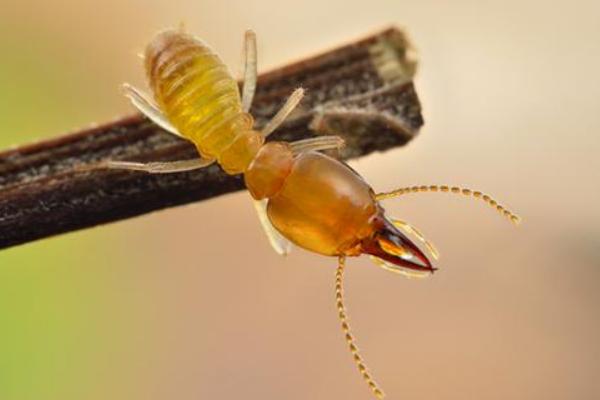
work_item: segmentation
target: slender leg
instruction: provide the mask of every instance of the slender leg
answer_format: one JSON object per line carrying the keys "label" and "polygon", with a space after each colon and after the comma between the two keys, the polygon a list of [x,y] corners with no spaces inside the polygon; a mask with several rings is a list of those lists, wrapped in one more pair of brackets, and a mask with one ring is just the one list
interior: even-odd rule
{"label": "slender leg", "polygon": [[216,160],[211,160],[200,158],[195,159],[169,162],[152,162],[146,163],[122,161],[105,161],[99,164],[96,168],[119,169],[138,171],[141,171],[154,174],[163,174],[188,171],[205,167],[211,165]]}
{"label": "slender leg", "polygon": [[304,96],[304,90],[301,88],[297,88],[287,100],[286,102],[273,118],[268,122],[262,130],[262,135],[266,137],[271,134],[274,130],[278,128],[288,116],[295,108]]}
{"label": "slender leg", "polygon": [[267,207],[268,199],[263,200],[254,200],[253,203],[264,231],[271,245],[277,254],[285,256],[289,254],[291,250],[291,243],[280,234],[271,223],[267,214]]}
{"label": "slender leg", "polygon": [[376,194],[376,200],[383,200],[400,196],[408,193],[427,192],[440,192],[456,194],[460,194],[482,200],[487,204],[498,211],[502,215],[509,219],[513,224],[518,225],[521,221],[520,217],[510,211],[500,204],[490,196],[479,191],[474,191],[470,189],[453,186],[452,187],[444,185],[423,185],[419,186],[407,187],[397,189],[389,192],[385,192]]}
{"label": "slender leg", "polygon": [[125,95],[136,108],[153,122],[165,130],[179,137],[184,137],[178,131],[167,119],[154,102],[139,90],[129,84],[125,83],[123,86],[123,90]]}
{"label": "slender leg", "polygon": [[372,378],[356,345],[348,323],[347,312],[344,304],[343,289],[343,275],[345,267],[345,256],[340,256],[338,260],[338,267],[336,271],[335,287],[336,301],[336,305],[343,332],[353,358],[363,378],[370,388],[375,396],[379,399],[384,399],[384,393]]}
{"label": "slender leg", "polygon": [[392,222],[394,225],[402,229],[409,234],[411,234],[418,238],[426,247],[429,251],[431,255],[435,260],[439,259],[439,253],[433,244],[425,238],[423,234],[418,230],[414,227],[408,223],[404,221],[393,219]]}
{"label": "slender leg", "polygon": [[312,151],[326,150],[333,149],[339,149],[344,146],[345,142],[341,137],[337,136],[317,136],[319,137],[310,138],[297,141],[290,143],[292,151],[295,155],[299,154],[303,152]]}
{"label": "slender leg", "polygon": [[247,30],[245,34],[244,47],[244,54],[245,62],[242,95],[242,108],[244,112],[248,112],[250,108],[255,93],[257,77],[257,57],[256,34],[251,30]]}

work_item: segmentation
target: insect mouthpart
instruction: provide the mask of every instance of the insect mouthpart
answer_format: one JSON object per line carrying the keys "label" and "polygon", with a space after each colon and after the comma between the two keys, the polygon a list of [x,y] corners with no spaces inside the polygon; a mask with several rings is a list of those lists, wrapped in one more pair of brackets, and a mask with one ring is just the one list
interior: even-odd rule
{"label": "insect mouthpart", "polygon": [[362,249],[363,253],[370,254],[375,262],[385,269],[411,277],[425,277],[431,275],[436,269],[425,254],[406,236],[401,232],[390,222],[384,217],[380,217],[375,222],[377,229],[374,235],[362,241]]}

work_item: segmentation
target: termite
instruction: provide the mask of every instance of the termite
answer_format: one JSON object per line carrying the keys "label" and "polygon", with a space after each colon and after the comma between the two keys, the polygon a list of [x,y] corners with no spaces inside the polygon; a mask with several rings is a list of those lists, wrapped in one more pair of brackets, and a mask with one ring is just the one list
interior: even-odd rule
{"label": "termite", "polygon": [[[259,130],[254,128],[253,118],[249,113],[256,87],[257,73],[256,37],[252,31],[246,31],[244,47],[245,69],[241,94],[235,80],[219,57],[207,44],[181,30],[165,30],[156,35],[147,47],[144,56],[146,72],[153,99],[128,84],[124,85],[125,94],[136,108],[166,131],[190,141],[197,147],[199,157],[182,161],[141,163],[122,161],[107,161],[102,164],[106,168],[133,170],[151,173],[172,173],[202,168],[216,162],[229,174],[243,174],[246,185],[253,199],[261,223],[274,250],[283,256],[289,252],[291,243],[318,254],[336,257],[338,262],[335,278],[336,307],[343,331],[353,358],[362,376],[376,397],[383,398],[384,394],[367,369],[351,334],[343,299],[343,275],[346,258],[367,254],[378,265],[387,270],[413,277],[429,276],[436,270],[426,253],[433,259],[438,259],[438,253],[419,231],[406,222],[390,218],[385,213],[380,201],[409,193],[426,192],[442,192],[466,195],[483,200],[515,224],[519,222],[519,218],[487,195],[464,188],[434,185],[407,187],[384,193],[377,193],[352,169],[344,163],[319,151],[340,148],[345,142],[338,136],[323,136],[292,142],[266,141],[300,102],[304,93],[303,88],[296,89],[270,121]],[[414,236],[425,247],[424,252],[408,237]]]}

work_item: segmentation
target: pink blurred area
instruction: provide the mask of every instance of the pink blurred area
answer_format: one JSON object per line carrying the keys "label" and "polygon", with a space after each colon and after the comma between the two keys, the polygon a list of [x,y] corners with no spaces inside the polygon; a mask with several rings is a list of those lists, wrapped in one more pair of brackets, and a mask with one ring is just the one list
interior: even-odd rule
{"label": "pink blurred area", "polygon": [[[599,3],[590,1],[387,1],[185,1],[17,2],[1,0],[0,31],[5,42],[14,44],[2,58],[19,57],[25,50],[42,61],[24,72],[56,80],[55,92],[17,95],[20,88],[0,95],[14,107],[53,110],[53,95],[65,97],[53,132],[35,131],[27,120],[12,128],[28,135],[25,141],[133,112],[117,88],[124,80],[143,86],[143,71],[136,55],[157,30],[183,23],[217,49],[234,72],[239,70],[243,30],[253,27],[259,38],[260,70],[270,69],[394,23],[405,28],[419,52],[420,68],[415,82],[427,124],[409,146],[351,162],[377,191],[415,184],[444,183],[462,185],[491,193],[524,219],[517,229],[476,201],[437,194],[415,194],[386,202],[387,211],[418,226],[441,252],[440,271],[427,281],[407,280],[375,267],[367,258],[348,260],[346,295],[352,325],[368,365],[391,399],[600,399],[600,311],[600,183],[600,80]],[[110,307],[123,306],[136,322],[118,330],[119,340],[131,346],[104,358],[93,351],[80,370],[76,363],[69,368],[86,376],[87,387],[78,398],[143,399],[147,400],[207,398],[366,399],[371,396],[350,358],[337,320],[333,292],[335,261],[297,250],[283,260],[272,251],[261,231],[247,193],[239,193],[98,228],[104,239],[85,246],[98,269],[114,275],[93,291],[107,294],[103,320],[90,319],[88,329],[109,332],[126,318],[121,311],[112,321]],[[99,346],[111,349],[110,337],[99,334]],[[86,231],[68,235],[71,240],[95,234]],[[103,254],[119,251],[104,262]]]}

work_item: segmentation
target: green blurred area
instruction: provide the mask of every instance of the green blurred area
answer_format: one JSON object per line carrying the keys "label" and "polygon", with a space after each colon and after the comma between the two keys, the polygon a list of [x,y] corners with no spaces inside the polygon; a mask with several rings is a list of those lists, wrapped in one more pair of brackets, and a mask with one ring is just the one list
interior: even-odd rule
{"label": "green blurred area", "polygon": [[[0,400],[90,398],[87,390],[106,367],[109,355],[122,352],[119,331],[127,326],[126,320],[114,330],[96,330],[103,322],[119,320],[119,310],[127,309],[111,302],[104,289],[110,282],[111,263],[119,256],[118,237],[107,237],[103,231],[91,231],[85,234],[66,235],[6,250],[0,251]],[[54,40],[46,40],[44,35],[12,35],[0,31],[0,47],[4,55],[0,67],[0,148],[26,143],[48,137],[94,120],[99,111],[92,101],[85,100],[89,95],[89,77],[74,64],[75,57]]]}

